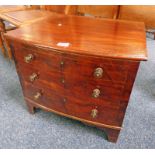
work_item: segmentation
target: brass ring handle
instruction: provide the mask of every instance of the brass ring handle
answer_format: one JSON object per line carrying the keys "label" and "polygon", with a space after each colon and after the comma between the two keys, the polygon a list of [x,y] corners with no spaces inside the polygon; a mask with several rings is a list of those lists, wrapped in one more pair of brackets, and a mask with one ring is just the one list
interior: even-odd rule
{"label": "brass ring handle", "polygon": [[94,73],[94,77],[99,78],[101,78],[103,75],[103,69],[99,67],[95,69]]}
{"label": "brass ring handle", "polygon": [[35,101],[36,100],[40,98],[41,97],[41,93],[39,92],[37,92],[34,96]]}
{"label": "brass ring handle", "polygon": [[34,74],[30,75],[29,80],[32,82],[38,78],[38,75],[36,73],[32,73]]}
{"label": "brass ring handle", "polygon": [[92,109],[91,113],[91,117],[94,118],[96,118],[98,115],[98,110],[96,109]]}
{"label": "brass ring handle", "polygon": [[97,98],[99,97],[101,92],[100,91],[99,89],[94,89],[92,95],[92,97]]}
{"label": "brass ring handle", "polygon": [[31,62],[33,60],[34,56],[32,54],[28,54],[28,55],[24,57],[24,61],[27,63]]}

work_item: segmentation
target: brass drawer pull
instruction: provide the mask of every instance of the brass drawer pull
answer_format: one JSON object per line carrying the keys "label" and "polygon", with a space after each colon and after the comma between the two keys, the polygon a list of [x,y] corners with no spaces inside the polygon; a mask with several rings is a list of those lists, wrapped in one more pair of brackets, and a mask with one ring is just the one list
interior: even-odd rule
{"label": "brass drawer pull", "polygon": [[91,113],[91,117],[94,118],[96,118],[98,115],[98,110],[96,109],[92,109]]}
{"label": "brass drawer pull", "polygon": [[64,79],[63,79],[61,79],[61,83],[63,83],[64,85],[65,81]]}
{"label": "brass drawer pull", "polygon": [[24,57],[24,61],[27,63],[31,62],[33,60],[34,56],[32,54],[28,54],[28,55]]}
{"label": "brass drawer pull", "polygon": [[30,75],[29,80],[32,82],[38,78],[38,75],[36,73],[32,73],[34,74]]}
{"label": "brass drawer pull", "polygon": [[99,67],[95,69],[94,73],[94,77],[99,78],[101,78],[103,75],[103,69]]}
{"label": "brass drawer pull", "polygon": [[62,67],[64,65],[64,61],[61,61],[60,64]]}
{"label": "brass drawer pull", "polygon": [[36,100],[40,98],[41,97],[41,93],[39,92],[37,92],[34,96],[35,101]]}
{"label": "brass drawer pull", "polygon": [[101,92],[100,91],[99,89],[94,89],[92,95],[92,97],[97,98],[99,97]]}
{"label": "brass drawer pull", "polygon": [[65,104],[67,100],[65,99],[67,98],[63,98],[63,101]]}

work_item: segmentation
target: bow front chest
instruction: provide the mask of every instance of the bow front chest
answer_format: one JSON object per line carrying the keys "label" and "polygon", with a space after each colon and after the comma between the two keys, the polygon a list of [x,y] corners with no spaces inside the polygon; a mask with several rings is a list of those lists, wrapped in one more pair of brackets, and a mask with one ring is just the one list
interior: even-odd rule
{"label": "bow front chest", "polygon": [[33,113],[35,108],[41,108],[85,123],[102,129],[107,133],[108,141],[116,142],[119,134],[132,89],[140,61],[147,59],[146,51],[145,28],[143,23],[117,20],[100,19],[96,19],[88,17],[69,16],[61,15],[55,15],[43,20],[21,28],[8,32],[6,35],[12,50],[12,52],[23,91],[24,97],[30,112]]}

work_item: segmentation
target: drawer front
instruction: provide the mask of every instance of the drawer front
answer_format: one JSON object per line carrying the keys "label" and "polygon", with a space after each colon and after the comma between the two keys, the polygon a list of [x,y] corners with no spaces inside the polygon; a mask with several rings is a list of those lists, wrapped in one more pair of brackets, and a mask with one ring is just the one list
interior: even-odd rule
{"label": "drawer front", "polygon": [[25,64],[27,66],[36,67],[40,70],[49,71],[55,71],[60,72],[61,70],[61,54],[57,52],[53,51],[50,52],[46,50],[37,48],[37,49],[30,48],[30,49],[25,48],[21,46],[16,46],[14,50],[16,62],[18,65]]}
{"label": "drawer front", "polygon": [[112,102],[116,103],[120,102],[122,94],[123,89],[122,87],[118,88],[102,86],[100,85],[92,84],[88,82],[86,82],[82,84],[77,83],[76,85],[72,84],[68,82],[68,85],[66,81],[65,85],[66,91],[67,89],[66,94],[68,96],[72,96],[76,98],[80,98],[83,101],[97,102],[101,102],[102,104],[102,100],[110,101],[114,101]]}
{"label": "drawer front", "polygon": [[111,81],[113,83],[117,83],[124,84],[127,78],[127,75],[129,64],[128,62],[116,60],[106,59],[97,58],[93,57],[82,56],[68,55],[64,54],[63,59],[62,61],[64,62],[63,67],[64,73],[66,77],[70,77],[78,79],[78,78],[82,79],[83,77],[84,79],[86,78],[92,81],[96,82],[105,83],[110,85]]}
{"label": "drawer front", "polygon": [[24,85],[24,93],[25,97],[26,97],[40,104],[41,105],[51,109],[56,110],[61,112],[66,113],[64,105],[64,97],[63,99],[62,95],[58,95],[58,94],[49,90],[44,87],[37,87],[25,82],[24,81],[23,87]]}
{"label": "drawer front", "polygon": [[28,83],[41,88],[45,86],[45,87],[50,89],[53,92],[58,92],[60,94],[64,94],[64,85],[62,76],[61,72],[56,72],[52,71],[48,72],[45,71],[45,72],[39,69],[34,68],[30,67],[28,67],[24,64],[23,64],[19,66],[18,65],[18,69],[23,80],[24,81],[26,81]]}
{"label": "drawer front", "polygon": [[109,102],[103,102],[103,104],[101,104],[90,102],[88,101],[84,103],[82,102],[78,99],[76,99],[69,97],[70,98],[66,99],[65,107],[66,111],[67,114],[78,117],[82,119],[84,119],[95,122],[106,124],[108,125],[121,126],[121,123],[118,118],[119,118],[119,106],[111,106]]}

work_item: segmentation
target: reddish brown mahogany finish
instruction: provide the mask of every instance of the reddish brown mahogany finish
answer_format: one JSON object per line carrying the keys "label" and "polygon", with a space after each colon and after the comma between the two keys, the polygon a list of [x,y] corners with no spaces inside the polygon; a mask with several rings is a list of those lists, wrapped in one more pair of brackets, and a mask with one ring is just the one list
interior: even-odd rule
{"label": "reddish brown mahogany finish", "polygon": [[[127,106],[130,95],[136,75],[139,65],[140,60],[147,60],[144,27],[143,23],[119,21],[95,19],[74,16],[56,15],[58,16],[53,16],[41,22],[9,32],[6,36],[12,47],[12,51],[25,98],[30,112],[33,113],[35,108],[40,108],[87,123],[103,129],[107,132],[109,141],[116,142],[120,131]],[[97,67],[102,70],[102,76],[98,78],[95,76]],[[26,64],[25,59],[30,54],[32,58]],[[64,47],[60,46],[62,42],[70,46]]]}

